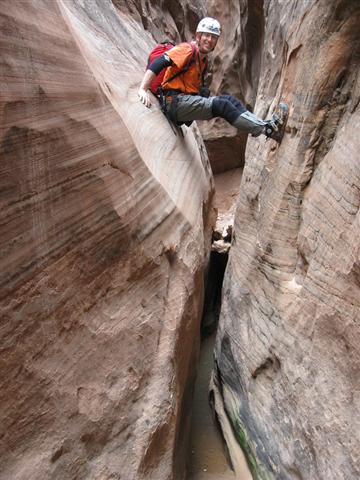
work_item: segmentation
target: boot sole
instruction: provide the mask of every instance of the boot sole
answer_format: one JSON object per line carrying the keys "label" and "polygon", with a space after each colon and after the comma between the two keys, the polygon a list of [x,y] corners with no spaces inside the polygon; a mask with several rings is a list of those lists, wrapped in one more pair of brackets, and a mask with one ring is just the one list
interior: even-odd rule
{"label": "boot sole", "polygon": [[282,139],[284,135],[287,122],[289,114],[289,108],[287,103],[281,102],[278,108],[280,120],[280,124],[277,132],[274,132],[274,135],[270,137],[275,140],[277,143],[281,143]]}

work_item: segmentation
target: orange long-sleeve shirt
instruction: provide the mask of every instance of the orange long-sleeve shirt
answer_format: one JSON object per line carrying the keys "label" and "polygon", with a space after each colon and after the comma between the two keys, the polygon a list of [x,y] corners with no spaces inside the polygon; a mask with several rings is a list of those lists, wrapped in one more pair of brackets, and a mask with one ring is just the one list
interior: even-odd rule
{"label": "orange long-sleeve shirt", "polygon": [[202,76],[207,64],[206,60],[201,60],[197,47],[196,46],[195,58],[195,62],[191,64],[188,70],[184,73],[178,76],[169,82],[167,81],[175,74],[182,69],[188,64],[192,56],[193,52],[191,45],[188,43],[181,43],[170,50],[166,53],[172,61],[174,65],[167,68],[162,84],[163,90],[169,90],[171,89],[178,90],[184,93],[199,93],[200,88],[202,85]]}

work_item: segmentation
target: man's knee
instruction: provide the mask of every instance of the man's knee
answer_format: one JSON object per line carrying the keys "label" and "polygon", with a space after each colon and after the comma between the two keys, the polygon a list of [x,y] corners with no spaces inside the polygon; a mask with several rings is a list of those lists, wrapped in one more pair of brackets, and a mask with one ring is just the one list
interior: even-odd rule
{"label": "man's knee", "polygon": [[246,110],[245,106],[235,97],[234,96],[225,94],[226,95],[220,95],[219,98],[223,98],[223,99],[228,101],[238,110],[239,114],[241,114],[245,112]]}
{"label": "man's knee", "polygon": [[228,98],[226,98],[227,96],[222,95],[220,96],[214,97],[212,105],[212,111],[214,117],[222,117],[230,123],[234,122],[241,112],[238,111],[238,110]]}

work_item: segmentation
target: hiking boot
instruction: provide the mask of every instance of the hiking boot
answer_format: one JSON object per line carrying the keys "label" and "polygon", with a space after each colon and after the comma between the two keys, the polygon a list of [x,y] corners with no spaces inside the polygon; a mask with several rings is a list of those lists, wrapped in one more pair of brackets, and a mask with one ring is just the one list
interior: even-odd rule
{"label": "hiking boot", "polygon": [[288,105],[285,103],[280,103],[279,106],[278,111],[272,115],[271,119],[266,120],[265,132],[264,132],[267,137],[275,140],[276,142],[281,143],[285,130],[287,120],[289,111]]}

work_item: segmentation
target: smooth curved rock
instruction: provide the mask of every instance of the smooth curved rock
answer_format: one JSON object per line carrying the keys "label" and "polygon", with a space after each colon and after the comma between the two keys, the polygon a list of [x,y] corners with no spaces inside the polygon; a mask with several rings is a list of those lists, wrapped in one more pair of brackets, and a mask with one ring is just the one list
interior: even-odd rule
{"label": "smooth curved rock", "polygon": [[196,129],[184,129],[184,137],[174,133],[156,105],[149,111],[138,101],[137,90],[153,40],[133,17],[106,0],[70,1],[62,0],[10,1],[1,2],[0,31],[1,75],[0,119],[1,289],[1,446],[1,480],[50,479],[148,479],[183,478],[183,452],[186,447],[187,408],[196,355],[203,288],[203,269],[210,245],[212,176],[206,153]]}
{"label": "smooth curved rock", "polygon": [[360,365],[360,278],[359,217],[360,195],[359,133],[360,121],[360,41],[359,36],[360,10],[358,3],[334,0],[328,2],[263,2],[266,19],[261,75],[255,112],[265,117],[282,98],[290,104],[290,116],[287,132],[280,147],[271,141],[255,139],[249,142],[235,222],[235,234],[224,285],[222,313],[217,344],[217,375],[226,411],[251,464],[254,479],[354,480],[360,477],[359,369]]}

